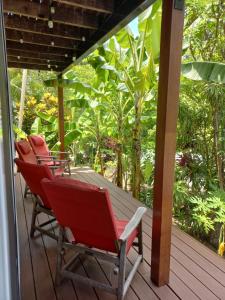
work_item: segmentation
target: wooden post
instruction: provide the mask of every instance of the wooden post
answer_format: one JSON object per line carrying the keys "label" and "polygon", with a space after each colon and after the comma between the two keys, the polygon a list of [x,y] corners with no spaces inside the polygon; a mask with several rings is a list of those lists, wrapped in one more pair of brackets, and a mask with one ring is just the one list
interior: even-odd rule
{"label": "wooden post", "polygon": [[176,149],[176,131],[179,97],[179,89],[181,60],[184,14],[184,0],[163,0],[160,60],[159,87],[159,95],[157,113],[156,155],[155,168],[154,189],[153,212],[152,245],[151,278],[154,283],[160,286],[169,283],[171,237],[173,190],[175,157]]}
{"label": "wooden post", "polygon": [[[59,82],[62,78],[62,75],[59,75],[58,78],[58,117],[59,135],[60,147],[60,151],[64,152],[65,151],[64,136],[65,138],[64,121],[64,104],[63,93],[63,89],[62,85],[59,84]],[[62,160],[64,157],[64,155],[61,155]]]}

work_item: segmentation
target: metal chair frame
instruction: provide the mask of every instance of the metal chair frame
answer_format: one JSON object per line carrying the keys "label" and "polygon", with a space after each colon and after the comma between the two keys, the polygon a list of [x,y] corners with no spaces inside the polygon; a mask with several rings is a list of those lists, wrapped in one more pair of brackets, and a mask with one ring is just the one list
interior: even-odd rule
{"label": "metal chair frame", "polygon": [[[57,262],[55,282],[58,286],[64,277],[70,279],[86,284],[95,288],[99,288],[104,290],[117,296],[117,300],[122,300],[125,296],[137,269],[140,264],[143,260],[143,252],[142,229],[142,217],[146,211],[146,208],[142,207],[139,207],[134,215],[125,228],[118,241],[115,241],[118,250],[118,254],[112,254],[101,252],[97,250],[80,245],[78,245],[68,242],[65,229],[59,224],[59,231],[57,251]],[[104,284],[92,279],[76,274],[70,270],[73,265],[80,254],[89,255],[113,263],[117,267],[113,270],[118,271],[118,286],[115,288],[108,284]],[[131,270],[126,279],[125,280],[126,262],[126,258],[127,256],[126,251],[127,241],[130,235],[136,227],[138,230],[138,242],[134,242],[132,245],[138,247],[138,254],[135,262]],[[70,261],[63,265],[63,257],[65,253],[66,248],[72,249],[76,251],[76,255],[72,257]]]}
{"label": "metal chair frame", "polygon": [[[70,166],[71,160],[69,159],[62,159],[57,157],[57,155],[61,157],[63,155],[68,155],[69,157],[69,152],[56,151],[48,150],[48,147],[45,140],[43,136],[41,136],[47,149],[46,150],[48,153],[50,155],[41,155],[36,153],[36,147],[38,146],[35,146],[32,140],[32,135],[30,136],[28,136],[28,140],[35,155],[38,162],[39,163],[40,163],[46,160],[47,161],[51,161],[54,163],[53,167],[57,168],[57,167],[59,168],[61,166],[64,170],[64,172],[69,174],[70,176],[71,174],[71,170]],[[56,163],[60,163],[61,164],[57,166],[57,165]],[[54,173],[54,168],[53,171]]]}
{"label": "metal chair frame", "polygon": [[[34,235],[35,231],[39,231],[39,232],[48,236],[56,240],[58,240],[58,236],[48,230],[42,228],[56,221],[54,214],[51,210],[43,206],[40,200],[37,195],[34,195],[34,200],[33,207],[31,224],[30,233],[30,237],[34,239]],[[44,213],[52,217],[54,217],[53,218],[49,220],[38,225],[36,223],[36,219],[39,213]]]}

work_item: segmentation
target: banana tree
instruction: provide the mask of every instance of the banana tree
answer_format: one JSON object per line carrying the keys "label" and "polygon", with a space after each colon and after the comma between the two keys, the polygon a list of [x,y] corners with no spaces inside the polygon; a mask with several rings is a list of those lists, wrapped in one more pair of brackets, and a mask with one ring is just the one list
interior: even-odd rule
{"label": "banana tree", "polygon": [[[141,177],[141,119],[144,102],[151,90],[156,79],[156,69],[155,64],[157,61],[159,56],[160,34],[161,10],[161,1],[157,1],[151,8],[142,14],[139,18],[139,34],[136,38],[128,27],[122,30],[114,37],[109,42],[104,45],[104,57],[106,57],[109,64],[115,68],[120,77],[121,83],[119,87],[123,93],[128,93],[130,98],[133,102],[134,112],[134,121],[132,127],[132,191],[134,197],[139,198],[140,191]],[[107,64],[105,68],[111,69]]]}
{"label": "banana tree", "polygon": [[108,117],[107,147],[113,150],[117,157],[116,166],[115,179],[116,185],[123,188],[124,166],[124,148],[127,148],[128,140],[130,135],[127,129],[128,127],[128,118],[132,110],[132,102],[127,89],[123,82],[122,74],[121,70],[117,69],[112,57],[113,53],[109,51],[107,45],[100,47],[89,59],[89,63],[93,66],[96,71],[96,75],[97,75],[95,84],[101,92],[100,102],[105,106]]}
{"label": "banana tree", "polygon": [[225,144],[224,133],[225,125],[224,121],[225,117],[223,113],[223,109],[225,104],[224,100],[225,84],[225,64],[221,63],[213,62],[191,62],[182,65],[182,75],[191,80],[205,82],[205,95],[210,103],[212,114],[212,119],[213,135],[215,154],[215,159],[217,170],[219,185],[221,189],[224,189],[225,183],[225,176],[224,172],[225,162]]}

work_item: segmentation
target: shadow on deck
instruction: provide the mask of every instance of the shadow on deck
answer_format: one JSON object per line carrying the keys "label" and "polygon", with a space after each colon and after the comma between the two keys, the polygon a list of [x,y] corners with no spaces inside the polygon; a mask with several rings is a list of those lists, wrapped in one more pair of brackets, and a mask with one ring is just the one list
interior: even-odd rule
{"label": "shadow on deck", "polygon": [[[152,211],[149,209],[143,220],[144,261],[139,268],[127,293],[126,300],[135,300],[162,299],[166,300],[183,299],[193,300],[198,299],[210,300],[219,299],[225,299],[225,261],[203,245],[174,226],[172,230],[172,239],[171,260],[170,283],[164,287],[158,288],[150,281],[151,239]],[[22,300],[56,300],[60,299],[71,300],[115,300],[115,296],[100,290],[91,288],[65,279],[59,287],[54,286],[54,278],[56,262],[56,241],[53,240],[46,236],[38,235],[34,239],[30,239],[29,232],[31,220],[32,204],[32,200],[30,196],[26,199],[22,197],[24,186],[23,180],[17,174],[16,179],[17,207],[20,250],[21,280]],[[114,211],[119,218],[130,219],[133,214],[140,203],[128,194],[88,168],[74,168],[72,177],[74,178],[108,188],[110,193]],[[113,273],[113,267],[108,263],[93,258],[83,259],[80,257],[79,264],[75,267],[77,272],[88,277],[94,278],[103,282],[110,282],[114,284],[116,279]],[[131,249],[129,253],[127,265],[132,265],[135,255],[135,250]],[[39,222],[44,221],[46,217],[39,215]]]}

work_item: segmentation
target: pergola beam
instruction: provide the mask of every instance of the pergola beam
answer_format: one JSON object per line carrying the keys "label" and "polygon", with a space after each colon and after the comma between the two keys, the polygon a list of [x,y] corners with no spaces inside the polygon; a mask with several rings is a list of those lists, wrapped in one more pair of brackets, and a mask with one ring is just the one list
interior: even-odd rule
{"label": "pergola beam", "polygon": [[184,0],[163,0],[162,22],[161,33],[160,68],[159,77],[159,90],[157,114],[156,143],[155,173],[154,184],[153,215],[152,242],[151,280],[159,286],[169,283],[170,261],[171,235],[172,219],[172,208],[174,171],[176,147],[176,131],[179,97],[179,89],[183,33],[184,11]]}
{"label": "pergola beam", "polygon": [[60,55],[65,57],[68,56],[73,57],[74,53],[74,51],[67,49],[54,47],[37,45],[27,44],[22,44],[19,42],[7,40],[7,48],[20,50],[23,51],[30,51],[39,53],[52,54],[57,54],[58,56]]}
{"label": "pergola beam", "polygon": [[60,72],[65,68],[60,66],[61,67],[57,68],[54,66],[50,66],[52,67],[48,68],[48,65],[35,64],[21,63],[17,62],[19,63],[13,62],[8,62],[8,67],[10,68],[29,69],[39,70],[52,71]]}
{"label": "pergola beam", "polygon": [[50,37],[41,34],[26,32],[26,33],[10,29],[6,29],[6,32],[7,40],[18,42],[29,43],[29,44],[45,46],[67,49],[71,50],[75,49],[77,45],[76,41],[57,37],[53,37],[49,38]]}
{"label": "pergola beam", "polygon": [[113,12],[113,1],[99,0],[94,0],[96,1],[90,0],[54,0],[54,2],[57,2],[76,7],[79,7],[90,10],[104,13],[108,14],[112,14]]}
{"label": "pergola beam", "polygon": [[18,56],[21,58],[27,58],[39,60],[44,60],[48,62],[49,60],[50,62],[52,61],[56,63],[61,63],[68,64],[71,62],[72,58],[73,57],[70,57],[66,58],[65,56],[54,54],[49,53],[47,54],[33,51],[27,51],[23,50],[13,49],[7,48],[8,57],[13,56],[18,58]]}
{"label": "pergola beam", "polygon": [[8,62],[22,63],[26,64],[26,63],[30,64],[39,65],[44,65],[48,66],[48,65],[57,67],[63,67],[65,66],[65,62],[59,62],[51,60],[50,62],[50,60],[35,58],[26,58],[19,56],[14,56],[8,55]]}
{"label": "pergola beam", "polygon": [[65,24],[84,28],[97,29],[98,27],[98,22],[94,13],[83,11],[80,9],[73,8],[60,4],[58,4],[53,15],[51,15],[49,6],[46,2],[38,3],[24,0],[14,1],[8,0],[4,0],[4,12],[24,16],[45,20],[49,20],[50,16],[52,17],[53,22]]}
{"label": "pergola beam", "polygon": [[84,36],[87,40],[89,38],[90,32],[92,30],[81,28],[77,28],[72,26],[56,23],[55,23],[53,28],[52,29],[48,27],[47,21],[42,20],[38,19],[29,18],[22,16],[14,15],[12,16],[5,13],[4,15],[5,27],[7,29],[14,29],[20,31],[20,32],[37,33],[47,36],[52,37],[60,37],[65,39],[81,41]]}

